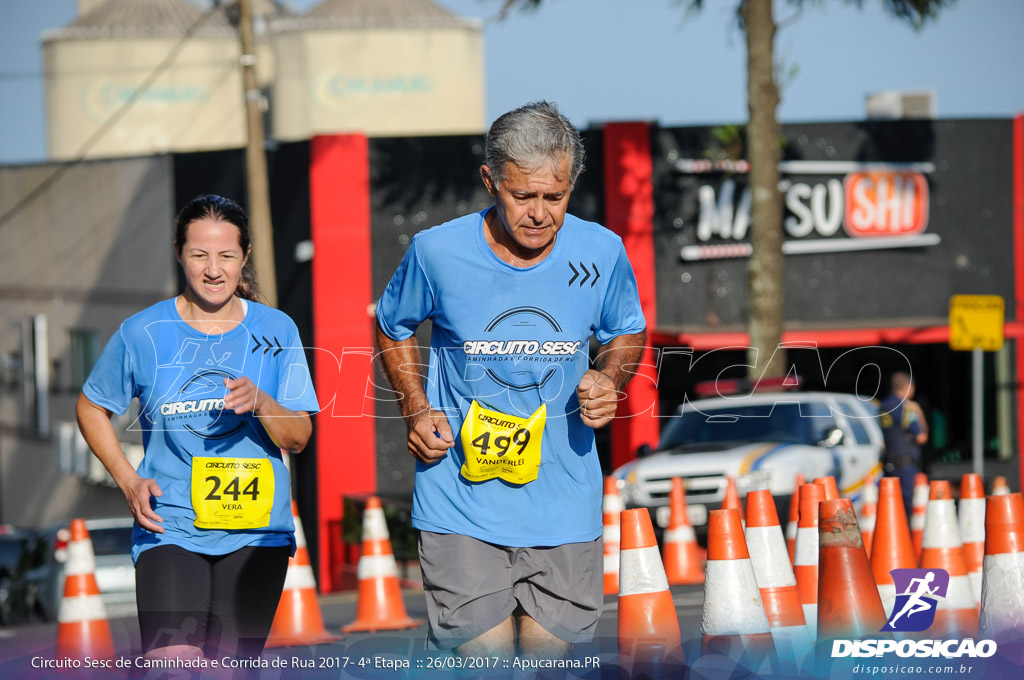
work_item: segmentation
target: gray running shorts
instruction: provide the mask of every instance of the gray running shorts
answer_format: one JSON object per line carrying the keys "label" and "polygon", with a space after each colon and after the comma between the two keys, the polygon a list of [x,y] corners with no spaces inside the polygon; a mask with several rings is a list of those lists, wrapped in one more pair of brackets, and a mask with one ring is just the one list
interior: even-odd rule
{"label": "gray running shorts", "polygon": [[550,633],[570,643],[590,641],[594,634],[603,603],[603,539],[559,546],[522,548],[499,546],[461,535],[420,531],[419,550],[429,623],[428,643],[439,649],[454,648],[493,628],[510,616],[518,606]]}

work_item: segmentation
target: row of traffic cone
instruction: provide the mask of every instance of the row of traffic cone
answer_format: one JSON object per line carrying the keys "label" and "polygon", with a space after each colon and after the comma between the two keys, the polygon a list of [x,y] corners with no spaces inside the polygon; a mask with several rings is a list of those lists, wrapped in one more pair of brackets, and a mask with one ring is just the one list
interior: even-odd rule
{"label": "row of traffic cone", "polygon": [[[811,649],[812,639],[859,636],[879,631],[890,613],[895,592],[889,574],[890,569],[916,565],[897,478],[884,478],[880,483],[875,537],[870,560],[850,499],[837,499],[835,487],[823,478],[800,486],[796,501],[799,505],[792,568],[772,496],[765,490],[748,493],[745,522],[735,507],[710,512],[701,651],[749,660],[751,669],[785,658],[799,659]],[[632,655],[636,669],[683,662],[678,621],[668,588],[670,582],[658,552],[649,515],[642,509],[621,512],[619,560],[619,641],[621,653]],[[984,566],[988,588],[980,590],[982,636],[1016,640],[1024,631],[1024,612],[1005,593],[1018,591],[1024,574],[1024,501],[1019,493],[987,498]],[[948,482],[932,482],[922,538],[922,568],[944,568],[951,574],[949,596],[937,613],[935,628],[952,635],[976,635],[979,619]],[[93,573],[94,562],[83,520],[72,522],[65,594],[58,632],[58,654],[71,657],[111,658],[114,649]],[[364,519],[363,558],[360,562],[360,593],[357,619],[344,630],[386,630],[419,625],[407,617],[398,587],[396,569],[379,500],[370,499]],[[294,506],[298,545],[268,645],[313,644],[335,640],[323,627],[301,525]],[[669,531],[687,527],[682,483],[675,483],[672,494],[673,518]],[[666,556],[692,576],[694,557],[685,550],[666,552]],[[963,501],[978,501],[977,480],[965,479]],[[966,527],[977,523],[977,513],[967,512],[974,503],[961,507]]]}
{"label": "row of traffic cone", "polygon": [[[362,549],[357,569],[359,582],[356,620],[342,628],[343,632],[371,632],[417,628],[421,623],[407,615],[398,580],[397,564],[393,554],[382,506],[378,497],[369,497],[366,503],[363,516]],[[266,646],[270,648],[320,644],[336,641],[339,637],[328,633],[325,629],[317,598],[316,587],[297,506],[293,500],[292,509],[296,532],[297,552],[290,560],[284,590]]]}
{"label": "row of traffic cone", "polygon": [[[83,659],[113,659],[114,649],[109,623],[95,578],[95,559],[91,541],[83,519],[74,519],[70,524],[70,537],[65,565],[65,585],[58,618],[57,653],[60,658]],[[343,628],[344,632],[391,630],[417,627],[421,623],[407,616],[397,580],[397,569],[380,501],[372,496],[367,502],[364,514],[362,553],[358,567],[359,591],[356,620]],[[317,591],[304,533],[297,506],[293,500],[292,512],[295,525],[296,553],[290,560],[281,599],[266,644],[267,648],[322,644],[341,639],[325,630],[317,596]]]}

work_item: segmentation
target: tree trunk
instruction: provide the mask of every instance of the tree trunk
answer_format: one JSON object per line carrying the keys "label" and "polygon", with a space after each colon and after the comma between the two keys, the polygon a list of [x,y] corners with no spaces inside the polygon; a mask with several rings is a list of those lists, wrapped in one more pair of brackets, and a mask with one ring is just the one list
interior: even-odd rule
{"label": "tree trunk", "polygon": [[748,285],[749,289],[748,331],[751,339],[747,363],[752,366],[750,378],[784,376],[787,364],[784,350],[779,347],[783,326],[784,262],[782,251],[782,199],[778,187],[780,181],[778,166],[781,159],[781,131],[776,114],[779,98],[778,86],[776,81],[773,44],[776,28],[772,10],[772,0],[745,0],[741,7],[748,53],[748,106],[749,110],[748,141],[752,206],[751,221],[751,241],[753,252],[749,265]]}

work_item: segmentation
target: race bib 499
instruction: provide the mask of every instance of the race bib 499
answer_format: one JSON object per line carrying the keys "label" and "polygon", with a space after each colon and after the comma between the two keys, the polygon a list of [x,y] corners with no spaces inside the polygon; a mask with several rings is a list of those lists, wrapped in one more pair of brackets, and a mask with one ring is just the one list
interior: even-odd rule
{"label": "race bib 499", "polygon": [[234,530],[266,528],[270,523],[275,487],[274,473],[270,459],[194,457],[192,461],[191,498],[196,517],[194,524],[197,528]]}
{"label": "race bib 499", "polygon": [[525,484],[537,479],[541,458],[541,447],[546,415],[546,405],[542,404],[529,418],[522,418],[483,408],[474,399],[464,421],[460,434],[465,460],[461,470],[462,476],[471,482],[480,482],[492,479],[501,479],[516,484]]}

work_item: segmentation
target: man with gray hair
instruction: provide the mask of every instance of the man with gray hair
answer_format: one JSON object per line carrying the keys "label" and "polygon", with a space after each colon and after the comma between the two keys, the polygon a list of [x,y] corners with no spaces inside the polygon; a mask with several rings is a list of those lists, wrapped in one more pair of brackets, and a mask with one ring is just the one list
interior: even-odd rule
{"label": "man with gray hair", "polygon": [[[602,498],[603,480],[592,431],[609,423],[645,344],[645,325],[633,272],[620,239],[608,230],[566,213],[570,195],[585,162],[579,132],[552,104],[539,101],[498,117],[488,132],[481,178],[495,205],[417,234],[376,307],[382,366],[398,398],[408,430],[408,450],[417,459],[412,524],[420,530],[419,549],[428,609],[430,643],[469,656],[560,657],[593,635],[603,602]],[[430,360],[424,387],[414,332],[426,318],[432,321]],[[593,334],[602,348],[591,365],[588,348]]]}

